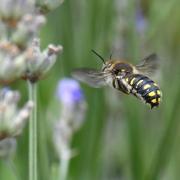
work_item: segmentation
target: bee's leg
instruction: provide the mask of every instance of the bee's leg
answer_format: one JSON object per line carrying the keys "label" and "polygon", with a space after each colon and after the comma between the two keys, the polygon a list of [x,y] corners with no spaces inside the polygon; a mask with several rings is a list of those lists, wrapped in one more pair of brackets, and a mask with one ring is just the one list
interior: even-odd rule
{"label": "bee's leg", "polygon": [[114,79],[114,86],[113,84],[114,88],[116,88],[118,90],[122,91],[123,93],[128,94],[130,93],[130,89],[128,87],[121,78],[118,78]]}

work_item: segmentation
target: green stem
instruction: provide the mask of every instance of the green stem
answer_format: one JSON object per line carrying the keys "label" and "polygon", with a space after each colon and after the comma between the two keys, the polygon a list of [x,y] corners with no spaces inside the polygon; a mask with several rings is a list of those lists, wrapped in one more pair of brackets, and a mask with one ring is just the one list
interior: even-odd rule
{"label": "green stem", "polygon": [[66,158],[61,158],[60,169],[60,180],[67,180],[68,171],[70,159],[69,157],[64,157]]}
{"label": "green stem", "polygon": [[34,103],[34,107],[30,117],[29,126],[29,180],[37,180],[37,84],[35,83],[28,82],[29,96],[29,100],[32,100]]}

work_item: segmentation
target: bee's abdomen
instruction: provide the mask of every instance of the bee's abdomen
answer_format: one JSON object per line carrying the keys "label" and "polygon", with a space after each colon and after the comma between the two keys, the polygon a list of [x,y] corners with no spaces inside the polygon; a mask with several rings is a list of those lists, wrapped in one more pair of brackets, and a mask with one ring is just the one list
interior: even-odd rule
{"label": "bee's abdomen", "polygon": [[126,80],[131,87],[131,89],[130,93],[131,93],[137,97],[145,101],[145,103],[146,103],[150,104],[151,108],[158,106],[161,100],[161,93],[160,89],[156,83],[147,77],[143,75],[139,74],[133,74],[126,78]]}

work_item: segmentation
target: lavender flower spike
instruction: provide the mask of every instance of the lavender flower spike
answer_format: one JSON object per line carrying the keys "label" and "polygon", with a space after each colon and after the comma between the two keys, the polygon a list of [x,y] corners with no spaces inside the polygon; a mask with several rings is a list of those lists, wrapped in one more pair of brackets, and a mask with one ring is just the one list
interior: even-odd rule
{"label": "lavender flower spike", "polygon": [[84,122],[84,118],[87,106],[86,102],[85,101],[84,94],[78,82],[78,81],[75,80],[70,78],[65,78],[61,80],[60,80],[57,87],[56,94],[56,95],[59,100],[61,104],[61,115],[60,119],[69,123],[73,132],[79,129],[83,123]]}
{"label": "lavender flower spike", "polygon": [[59,82],[57,89],[56,94],[61,103],[63,103],[63,105],[67,106],[71,106],[82,101],[83,99],[84,101],[84,95],[81,89],[79,84],[76,80],[68,78],[65,78],[60,81]]}
{"label": "lavender flower spike", "polygon": [[29,101],[27,103],[24,107],[19,110],[19,109],[17,106],[17,104],[20,98],[20,94],[16,91],[13,91],[7,88],[3,88],[5,89],[0,90],[0,141],[4,139],[14,137],[20,134],[22,131],[26,123],[33,106],[33,102]]}
{"label": "lavender flower spike", "polygon": [[147,22],[146,18],[143,13],[142,8],[141,9],[140,4],[137,8],[136,13],[136,28],[137,32],[142,33],[144,32],[147,26]]}
{"label": "lavender flower spike", "polygon": [[87,107],[84,96],[83,92],[79,84],[76,80],[69,78],[65,78],[61,80],[60,80],[57,87],[56,94],[57,97],[60,102],[61,106],[60,117],[58,121],[56,123],[54,129],[54,142],[60,161],[60,179],[65,180],[66,180],[68,173],[68,166],[70,158],[74,155],[73,151],[71,149],[71,141],[75,132],[81,127],[84,121]]}

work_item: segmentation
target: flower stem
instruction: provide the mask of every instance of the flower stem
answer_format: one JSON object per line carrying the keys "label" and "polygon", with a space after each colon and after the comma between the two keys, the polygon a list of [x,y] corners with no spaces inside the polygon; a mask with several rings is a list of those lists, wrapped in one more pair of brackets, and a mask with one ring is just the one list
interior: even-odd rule
{"label": "flower stem", "polygon": [[31,99],[34,103],[34,107],[31,114],[29,124],[29,180],[37,180],[37,84],[32,82],[28,81],[29,99],[30,101]]}
{"label": "flower stem", "polygon": [[69,163],[69,159],[63,159],[61,165],[60,169],[61,168],[60,180],[66,180],[67,179],[68,169]]}
{"label": "flower stem", "polygon": [[70,152],[68,148],[63,154],[62,158],[59,160],[61,161],[60,164],[60,180],[67,180],[68,172],[69,165],[70,159]]}

